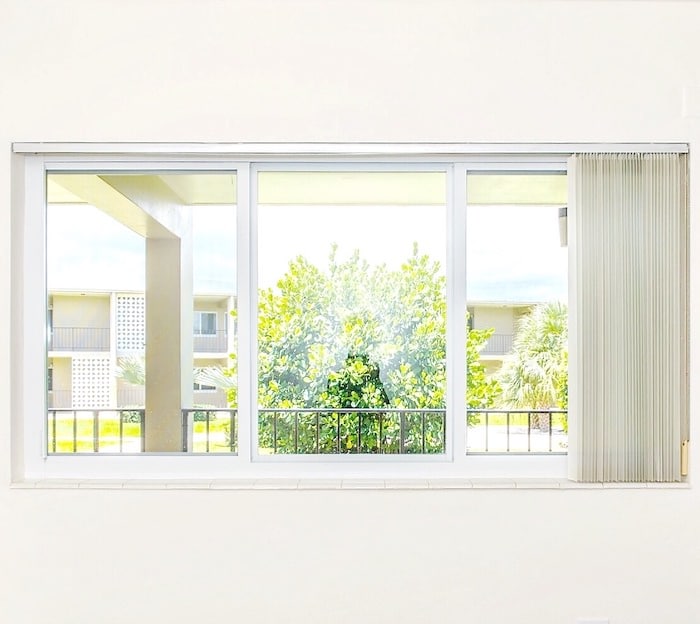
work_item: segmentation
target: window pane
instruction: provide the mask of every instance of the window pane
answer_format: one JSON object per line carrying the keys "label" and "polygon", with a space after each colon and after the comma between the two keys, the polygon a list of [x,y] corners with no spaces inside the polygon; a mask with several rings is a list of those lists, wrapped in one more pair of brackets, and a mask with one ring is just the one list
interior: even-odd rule
{"label": "window pane", "polygon": [[445,442],[445,300],[446,181],[444,172],[261,172],[258,177],[258,287],[258,443],[260,453],[443,453]]}
{"label": "window pane", "polygon": [[567,254],[565,234],[566,175],[491,175],[468,175],[467,186],[467,293],[469,318],[467,452],[566,452],[568,388]]}
{"label": "window pane", "polygon": [[[117,174],[105,173],[50,173],[47,178],[47,201],[48,365],[50,372],[48,446],[50,452],[179,452],[193,449],[203,435],[211,437],[229,452],[236,447],[229,439],[231,415],[235,415],[235,378],[223,374],[236,339],[217,327],[227,327],[226,316],[236,312],[235,220],[236,176],[230,173]],[[202,432],[193,426],[194,408],[229,409],[219,428],[208,427]]]}

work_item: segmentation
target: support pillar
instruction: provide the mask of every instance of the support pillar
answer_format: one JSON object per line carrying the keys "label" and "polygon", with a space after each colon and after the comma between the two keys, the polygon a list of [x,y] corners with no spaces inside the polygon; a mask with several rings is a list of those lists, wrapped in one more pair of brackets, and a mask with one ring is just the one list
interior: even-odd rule
{"label": "support pillar", "polygon": [[183,451],[182,426],[182,407],[192,407],[193,395],[192,370],[192,284],[190,239],[186,236],[182,238],[146,238],[146,405],[146,427],[145,436],[147,452],[179,452]]}

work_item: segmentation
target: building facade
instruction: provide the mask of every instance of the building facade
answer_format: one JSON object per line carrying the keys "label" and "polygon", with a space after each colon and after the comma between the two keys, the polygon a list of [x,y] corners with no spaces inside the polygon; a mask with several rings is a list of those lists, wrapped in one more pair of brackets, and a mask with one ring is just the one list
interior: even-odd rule
{"label": "building facade", "polygon": [[[143,407],[145,403],[145,386],[139,376],[139,362],[142,369],[145,349],[145,298],[143,292],[87,292],[55,291],[49,294],[47,327],[48,345],[48,366],[47,387],[49,408],[74,408]],[[235,299],[233,295],[211,294],[194,295],[193,332],[193,369],[220,368],[227,366],[228,354],[234,350],[234,331],[228,331],[233,322],[230,312],[234,309]],[[193,388],[193,407],[226,407],[226,393],[208,384],[195,382]],[[137,374],[129,375],[122,373],[130,362]]]}

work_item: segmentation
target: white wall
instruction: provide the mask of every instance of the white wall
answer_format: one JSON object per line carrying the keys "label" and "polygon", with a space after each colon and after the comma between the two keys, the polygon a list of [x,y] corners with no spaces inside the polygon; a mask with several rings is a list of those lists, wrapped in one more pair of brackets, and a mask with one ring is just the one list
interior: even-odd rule
{"label": "white wall", "polygon": [[[10,148],[11,141],[684,141],[700,149],[700,119],[683,117],[682,87],[700,85],[700,3],[636,1],[581,2],[402,0],[151,0],[0,0],[0,292],[9,292]],[[9,300],[0,297],[0,506],[0,624],[116,622],[386,622],[571,623],[581,615],[610,616],[612,624],[693,623],[700,619],[700,493],[690,490],[336,492],[19,490],[9,488]],[[691,431],[698,427],[697,324],[692,325]],[[691,157],[692,223],[700,211],[700,160]],[[692,231],[692,273],[698,273],[698,231]],[[697,289],[692,285],[691,304],[697,308]]]}
{"label": "white wall", "polygon": [[515,325],[516,313],[520,312],[520,308],[514,308],[510,306],[474,306],[474,329],[488,329],[493,328],[495,334],[515,334]]}
{"label": "white wall", "polygon": [[53,295],[53,326],[59,328],[110,328],[110,302],[109,295],[101,296],[83,296]]}

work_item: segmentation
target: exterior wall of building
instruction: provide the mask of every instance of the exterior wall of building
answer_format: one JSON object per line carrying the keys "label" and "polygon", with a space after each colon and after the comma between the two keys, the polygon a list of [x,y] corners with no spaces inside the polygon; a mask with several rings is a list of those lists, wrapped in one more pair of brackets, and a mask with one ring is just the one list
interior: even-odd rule
{"label": "exterior wall of building", "polygon": [[483,306],[477,305],[473,306],[474,312],[473,329],[494,329],[494,334],[507,335],[513,335],[515,332],[515,323],[519,309],[513,306],[504,304],[499,306]]}
{"label": "exterior wall of building", "polygon": [[51,359],[53,382],[51,396],[51,406],[57,408],[67,408],[71,406],[72,402],[72,359],[69,357],[56,357]]}
{"label": "exterior wall of building", "polygon": [[53,328],[65,327],[86,328],[110,328],[110,300],[108,295],[71,295],[57,294],[52,296],[53,306]]}
{"label": "exterior wall of building", "polygon": [[[419,0],[281,2],[277,0],[134,2],[119,0],[3,0],[0,24],[0,199],[0,292],[10,293],[14,282],[11,266],[11,143],[15,141],[235,142],[285,141],[650,142],[687,141],[690,145],[690,222],[700,220],[700,110],[700,3],[658,0],[593,2],[582,0],[519,2]],[[10,417],[0,418],[0,619],[7,623],[62,624],[241,621],[346,624],[360,622],[527,624],[573,624],[579,618],[609,618],[611,624],[669,622],[692,624],[697,618],[700,506],[697,462],[692,462],[690,489],[472,489],[201,491],[178,489],[10,488]],[[0,300],[0,414],[11,414],[11,373],[10,296]],[[700,428],[700,334],[696,314],[690,315],[691,433]],[[700,227],[690,227],[690,310],[700,309]]]}

